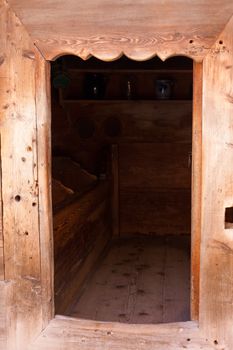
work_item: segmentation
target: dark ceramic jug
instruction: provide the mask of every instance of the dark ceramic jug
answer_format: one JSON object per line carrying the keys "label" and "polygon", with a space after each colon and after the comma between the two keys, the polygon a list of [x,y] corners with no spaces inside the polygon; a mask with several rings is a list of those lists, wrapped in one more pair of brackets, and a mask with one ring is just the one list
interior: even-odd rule
{"label": "dark ceramic jug", "polygon": [[85,98],[90,99],[103,99],[105,95],[106,87],[106,77],[102,74],[96,74],[88,73],[85,75],[84,82],[84,92]]}
{"label": "dark ceramic jug", "polygon": [[155,82],[155,94],[157,99],[171,99],[172,97],[173,87],[174,83],[172,80],[166,79],[157,79]]}

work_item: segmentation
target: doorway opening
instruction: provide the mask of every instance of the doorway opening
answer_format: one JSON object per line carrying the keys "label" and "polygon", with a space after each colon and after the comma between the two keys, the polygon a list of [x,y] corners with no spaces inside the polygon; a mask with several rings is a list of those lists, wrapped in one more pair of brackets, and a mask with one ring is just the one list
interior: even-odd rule
{"label": "doorway opening", "polygon": [[91,320],[149,324],[188,321],[190,316],[191,205],[192,137],[192,113],[193,63],[190,58],[175,57],[163,62],[157,57],[144,62],[136,62],[124,57],[112,62],[102,62],[95,58],[85,61],[73,56],[65,56],[52,63],[52,171],[55,277],[55,313]]}

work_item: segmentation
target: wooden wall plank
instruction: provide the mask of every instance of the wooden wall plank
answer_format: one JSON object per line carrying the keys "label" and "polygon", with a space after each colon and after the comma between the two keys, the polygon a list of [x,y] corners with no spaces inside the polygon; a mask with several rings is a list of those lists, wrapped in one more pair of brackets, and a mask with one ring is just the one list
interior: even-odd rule
{"label": "wooden wall plank", "polygon": [[[4,280],[5,276],[4,259],[4,255],[3,238],[3,231],[2,214],[2,183],[1,166],[1,157],[0,160],[0,281],[3,280]],[[0,133],[0,155],[1,153],[1,131]]]}
{"label": "wooden wall plank", "polygon": [[192,199],[191,234],[192,245],[191,256],[191,316],[192,320],[198,320],[199,316],[199,293],[200,271],[200,257],[201,235],[201,204],[202,182],[202,175],[201,171],[202,163],[202,92],[203,94],[202,85],[202,63],[194,63],[193,78],[193,126],[192,149]]}
{"label": "wooden wall plank", "polygon": [[120,205],[120,231],[122,235],[135,234],[153,234],[157,235],[176,234],[186,234],[190,233],[191,194],[190,191],[184,190],[168,189],[170,190],[152,190],[154,189],[140,190],[139,188],[131,191],[129,190],[121,192]]}
{"label": "wooden wall plank", "polygon": [[134,0],[133,9],[131,1],[123,1],[117,2],[106,0],[87,0],[83,2],[72,0],[65,1],[59,0],[48,0],[44,1],[38,0],[29,1],[25,0],[9,0],[9,2],[46,58],[53,59],[58,55],[68,53],[78,55],[85,59],[92,55],[104,60],[112,60],[118,58],[124,52],[128,57],[138,60],[145,60],[157,54],[163,58],[173,55],[184,55],[201,61],[211,47],[224,26],[233,13],[232,0],[213,1],[207,0],[194,0],[190,2],[183,0],[178,1],[168,0],[163,1],[159,0]]}
{"label": "wooden wall plank", "polygon": [[[177,100],[167,100],[163,101],[156,100],[140,101],[122,100],[120,101],[73,101],[65,103],[64,107],[69,116],[69,122],[72,127],[73,132],[68,133],[71,140],[70,145],[65,145],[68,149],[68,146],[72,147],[80,145],[80,141],[77,136],[77,130],[78,120],[84,116],[92,120],[96,126],[93,138],[93,142],[102,140],[114,143],[129,142],[157,142],[162,143],[166,142],[185,143],[190,143],[192,131],[191,129],[192,121],[192,100],[181,101]],[[106,135],[104,125],[105,119],[116,118],[121,122],[121,134],[116,137],[111,138]],[[62,127],[69,127],[64,125],[65,113],[63,112],[60,116],[54,110],[54,114],[59,120],[63,121]],[[61,140],[61,135],[57,135],[56,146],[59,146],[58,142],[61,141],[64,148],[66,133]]]}
{"label": "wooden wall plank", "polygon": [[80,292],[80,288],[90,272],[94,267],[100,255],[106,246],[111,236],[111,225],[110,221],[111,215],[110,188],[109,183],[104,181],[88,192],[68,205],[58,211],[54,216],[54,248],[55,270],[55,295],[56,313],[65,314]]}
{"label": "wooden wall plank", "polygon": [[6,287],[5,282],[1,281],[0,284],[0,349],[5,349],[6,347],[6,307]]}
{"label": "wooden wall plank", "polygon": [[41,266],[42,299],[43,328],[47,325],[49,320],[53,318],[54,314],[54,288],[53,284],[54,274],[53,240],[52,209],[51,180],[51,105],[50,72],[50,63],[44,60],[44,58],[37,51],[36,60],[36,104],[37,126],[38,162],[38,172],[39,194],[39,218],[40,240]]}
{"label": "wooden wall plank", "polygon": [[[2,175],[1,160],[1,156],[0,159],[0,281],[3,280],[4,280],[5,271],[4,270],[4,258],[3,239],[3,229],[2,214],[3,216],[2,209]],[[0,76],[0,101],[0,105],[2,105],[4,103],[3,98],[4,95],[3,90],[5,88],[3,88],[5,80],[4,78]],[[4,57],[0,55],[0,67],[3,62],[2,62],[4,59]],[[1,129],[0,131],[0,155],[1,153]],[[0,46],[2,43],[2,41],[0,37]],[[1,8],[1,3],[0,5],[0,10]],[[2,84],[3,82],[3,86]]]}
{"label": "wooden wall plank", "polygon": [[129,188],[158,188],[182,188],[191,189],[191,164],[189,164],[189,158],[192,146],[191,142],[186,144],[172,143],[143,143],[121,144],[119,148],[120,185],[122,190]]}
{"label": "wooden wall plank", "polygon": [[233,349],[233,303],[232,299],[233,283],[233,233],[232,228],[225,228],[225,207],[233,207],[233,153],[232,149],[233,139],[233,17],[217,41],[211,52],[205,59],[203,65],[203,122],[202,183],[202,223],[200,301],[200,325],[206,336],[219,345],[219,348]]}
{"label": "wooden wall plank", "polygon": [[[36,91],[39,87],[36,83],[36,75],[39,62],[39,54],[26,31],[4,0],[0,0],[0,45],[1,51],[0,58],[0,112],[1,134],[1,157],[2,185],[3,225],[5,272],[5,279],[10,281],[12,286],[5,299],[7,324],[7,348],[20,350],[25,348],[41,331],[43,327],[42,306],[42,299],[45,292],[42,285],[45,277],[41,277],[41,260],[40,237],[39,208],[39,196],[38,189],[40,185],[38,181],[38,166],[37,129],[42,127],[37,122],[37,113],[36,104],[41,98],[36,101]],[[41,115],[45,112],[41,106]],[[51,317],[47,316],[47,321]]]}
{"label": "wooden wall plank", "polygon": [[191,163],[189,166],[189,155],[192,147],[191,143],[187,144],[175,143],[135,143],[127,144],[123,143],[119,145],[119,172],[120,194],[120,230],[121,234],[131,234],[135,233],[152,234],[190,234],[191,224]]}

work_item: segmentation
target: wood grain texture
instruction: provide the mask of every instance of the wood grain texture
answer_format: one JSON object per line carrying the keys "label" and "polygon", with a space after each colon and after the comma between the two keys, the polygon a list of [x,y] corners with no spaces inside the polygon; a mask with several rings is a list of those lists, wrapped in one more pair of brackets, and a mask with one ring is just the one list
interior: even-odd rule
{"label": "wood grain texture", "polygon": [[102,260],[85,286],[82,295],[77,297],[76,301],[71,309],[70,316],[89,320],[119,322],[133,324],[151,324],[186,321],[190,320],[190,236],[176,237],[142,237],[138,236],[127,239],[120,239],[113,241],[107,254]]}
{"label": "wood grain texture", "polygon": [[233,109],[233,20],[232,18],[216,43],[211,52],[205,59],[203,65],[203,125],[202,176],[202,223],[200,301],[200,326],[206,336],[218,343],[220,348],[233,349],[233,304],[232,300],[233,280],[233,250],[232,229],[225,229],[225,207],[233,207],[233,197],[232,193],[233,183],[233,173],[232,169],[233,159],[232,147],[233,143],[233,125],[232,121]]}
{"label": "wood grain texture", "polygon": [[101,253],[104,249],[111,235],[110,219],[111,215],[110,206],[110,189],[108,183],[100,183],[98,186],[70,204],[59,210],[54,216],[54,251],[55,273],[54,277],[55,283],[55,303],[56,313],[66,313],[68,308],[72,305],[74,298],[77,294],[85,279],[93,268]]}
{"label": "wood grain texture", "polygon": [[25,0],[9,0],[9,3],[24,24],[36,44],[46,58],[50,60],[62,54],[74,54],[86,59],[92,55],[106,61],[115,59],[123,54],[135,60],[145,60],[157,54],[163,59],[173,55],[185,55],[200,61],[206,55],[230,17],[233,13],[233,6],[230,0],[219,1],[197,0],[191,2],[181,1],[175,3],[171,0],[148,0],[144,1],[136,0],[133,7],[130,1],[113,2],[109,0],[88,0],[84,3],[71,0],[65,2],[61,0],[34,0],[29,2]]}
{"label": "wood grain texture", "polygon": [[36,126],[37,130],[37,136],[38,154],[37,152],[38,162],[39,206],[39,218],[40,240],[41,268],[41,274],[42,292],[41,296],[43,329],[54,316],[54,294],[53,277],[54,269],[53,246],[52,206],[51,189],[51,107],[50,84],[50,64],[37,52],[36,69],[36,108],[37,122]]}
{"label": "wood grain texture", "polygon": [[[0,159],[0,282],[2,279],[3,281],[5,276],[4,259],[4,253],[3,238],[3,234],[2,209],[2,183],[1,166],[1,156]],[[0,134],[0,155],[1,153],[1,132]]]}
{"label": "wood grain texture", "polygon": [[10,295],[10,289],[12,286],[11,282],[9,281],[0,281],[0,349],[7,349],[7,307],[8,295]]}
{"label": "wood grain texture", "polygon": [[38,175],[37,121],[36,98],[36,67],[38,63],[38,53],[23,26],[4,2],[0,0],[0,42],[1,54],[0,77],[0,113],[1,135],[1,163],[3,219],[2,224],[4,241],[5,279],[10,281],[12,286],[5,300],[6,308],[7,332],[7,348],[20,350],[25,348],[42,330],[42,294],[44,294],[41,277],[41,258],[39,212]]}
{"label": "wood grain texture", "polygon": [[155,350],[180,350],[184,348],[190,350],[212,350],[217,348],[204,339],[201,335],[196,323],[192,322],[174,323],[159,325],[124,325],[117,323],[96,322],[74,319],[66,317],[57,316],[49,325],[37,340],[30,350],[52,350],[56,349],[63,350],[74,350],[78,349],[87,350],[91,349],[98,350],[102,349],[111,350],[121,350],[119,349],[131,350],[135,349],[140,350],[149,350],[153,348]]}
{"label": "wood grain texture", "polygon": [[202,63],[194,63],[193,80],[194,84],[193,95],[193,125],[192,148],[192,196],[191,201],[192,206],[191,227],[192,247],[191,272],[192,270],[191,285],[191,314],[192,320],[199,320],[199,295],[200,273],[200,258],[201,236],[201,212],[202,174],[201,170],[202,166],[202,92],[203,94],[202,85],[202,80],[203,74],[202,67]]}

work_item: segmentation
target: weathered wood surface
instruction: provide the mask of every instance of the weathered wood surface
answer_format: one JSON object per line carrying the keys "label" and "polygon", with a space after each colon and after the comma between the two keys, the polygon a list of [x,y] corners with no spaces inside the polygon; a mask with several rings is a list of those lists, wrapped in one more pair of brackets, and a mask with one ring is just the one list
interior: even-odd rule
{"label": "weathered wood surface", "polygon": [[219,343],[219,348],[228,349],[233,349],[233,292],[233,250],[232,229],[225,229],[225,207],[233,207],[233,173],[232,169],[233,159],[232,147],[233,143],[233,70],[233,19],[231,19],[211,52],[205,59],[203,65],[203,125],[202,178],[202,222],[200,300],[200,327],[205,331],[205,335]]}
{"label": "weathered wood surface", "polygon": [[[1,166],[1,156],[0,159],[0,281],[3,280],[4,280],[5,271],[4,266],[4,257],[3,240],[3,231],[2,214],[2,183]],[[0,133],[0,155],[1,153],[1,131]]]}
{"label": "weathered wood surface", "polygon": [[133,144],[121,144],[119,147],[120,215],[120,232],[123,234],[141,233],[148,234],[181,234],[190,233],[191,223],[191,166],[189,166],[189,154],[191,150],[191,144],[159,143],[135,143]]}
{"label": "weathered wood surface", "polygon": [[124,325],[117,323],[112,323],[96,322],[74,319],[66,317],[57,316],[49,325],[29,350],[52,350],[56,349],[63,350],[75,350],[79,349],[86,350],[98,350],[103,349],[110,350],[118,350],[122,349],[129,350],[137,349],[138,350],[179,350],[183,349],[194,350],[212,350],[217,348],[202,337],[196,323],[192,322],[174,323],[155,325]]}
{"label": "weathered wood surface", "polygon": [[[27,32],[16,17],[8,7],[4,1],[0,1],[0,46],[1,50],[0,59],[0,112],[1,134],[1,163],[3,219],[2,224],[4,241],[5,279],[11,281],[12,286],[5,300],[7,325],[7,347],[11,350],[15,349],[22,350],[42,331],[43,318],[42,313],[43,295],[47,293],[48,285],[43,286],[42,268],[41,259],[42,250],[40,236],[39,209],[39,195],[38,190],[40,178],[38,174],[38,163],[37,130],[41,127],[37,125],[36,88],[37,65],[41,59]],[[52,265],[50,260],[47,269]],[[48,314],[45,318],[49,318]]]}
{"label": "weathered wood surface", "polygon": [[191,2],[183,1],[175,2],[171,0],[149,0],[145,1],[135,0],[133,6],[131,1],[123,2],[114,2],[107,0],[88,0],[84,2],[73,0],[66,1],[38,0],[29,1],[25,0],[8,0],[10,4],[26,27],[33,40],[47,59],[52,59],[61,54],[68,53],[78,55],[85,59],[92,55],[104,60],[112,60],[118,58],[123,53],[129,57],[138,60],[145,60],[157,54],[164,59],[169,56],[177,54],[191,57],[201,61],[211,47],[233,13],[233,5],[231,0],[218,1],[196,0]]}
{"label": "weathered wood surface", "polygon": [[[55,303],[56,313],[65,313],[74,300],[74,298],[77,294],[85,279],[95,265],[101,253],[104,249],[111,235],[111,231],[110,220],[111,216],[110,201],[110,192],[109,183],[102,182],[92,190],[57,212],[54,216],[54,250],[55,274],[54,278],[55,282]],[[88,259],[88,263],[84,262]]]}
{"label": "weathered wood surface", "polygon": [[8,281],[0,281],[0,349],[7,349],[7,306],[8,308],[7,302],[7,298],[10,294],[11,283]]}
{"label": "weathered wood surface", "polygon": [[37,118],[36,122],[37,134],[37,145],[38,149],[37,153],[38,161],[38,183],[39,193],[38,191],[39,207],[40,252],[41,256],[41,276],[42,290],[41,294],[42,318],[42,328],[46,327],[47,323],[54,316],[54,289],[53,282],[54,275],[53,240],[52,209],[51,182],[51,111],[50,78],[50,64],[37,52],[36,69],[36,112]]}
{"label": "weathered wood surface", "polygon": [[120,239],[113,241],[108,252],[101,262],[85,286],[82,295],[77,297],[76,301],[70,311],[69,316],[96,321],[119,322],[133,324],[151,324],[186,321],[190,320],[190,236],[185,236],[181,237],[132,237],[128,239]]}
{"label": "weathered wood surface", "polygon": [[199,294],[200,272],[200,259],[201,237],[201,204],[202,182],[202,174],[201,170],[202,164],[202,76],[202,63],[194,63],[193,80],[194,84],[193,95],[193,125],[192,148],[192,191],[191,204],[192,208],[191,217],[191,230],[192,248],[191,255],[192,253],[191,266],[191,314],[192,320],[198,320],[199,314]]}

